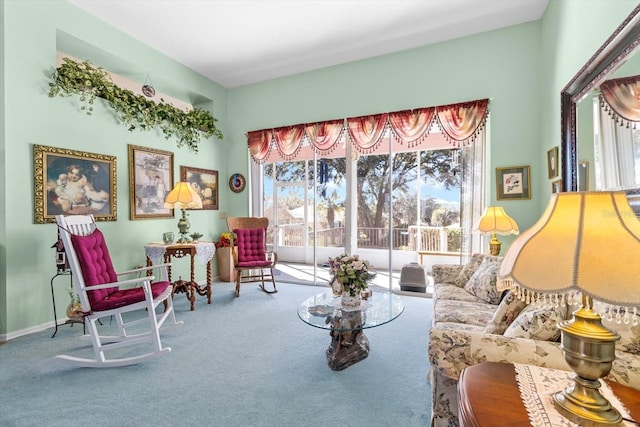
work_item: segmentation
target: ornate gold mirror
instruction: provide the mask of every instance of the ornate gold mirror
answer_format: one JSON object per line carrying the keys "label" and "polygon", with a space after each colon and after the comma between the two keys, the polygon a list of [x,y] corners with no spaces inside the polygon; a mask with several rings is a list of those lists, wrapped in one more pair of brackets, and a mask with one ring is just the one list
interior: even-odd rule
{"label": "ornate gold mirror", "polygon": [[[561,93],[562,162],[561,169],[563,181],[563,191],[585,190],[584,175],[585,162],[581,161],[581,154],[594,156],[594,140],[603,136],[594,136],[594,106],[598,101],[601,83],[610,80],[640,75],[640,54],[636,54],[640,45],[640,4],[633,11],[565,87]],[[624,188],[630,196],[640,194],[640,183],[631,188],[628,184]],[[588,188],[602,190],[620,188],[604,188],[601,183],[600,188]],[[638,161],[640,161],[640,153],[638,153]],[[640,129],[640,122],[636,128]]]}

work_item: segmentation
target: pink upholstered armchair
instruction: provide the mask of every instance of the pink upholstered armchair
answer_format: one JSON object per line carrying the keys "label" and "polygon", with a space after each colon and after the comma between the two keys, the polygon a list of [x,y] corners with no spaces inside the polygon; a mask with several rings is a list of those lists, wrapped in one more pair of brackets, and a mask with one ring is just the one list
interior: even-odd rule
{"label": "pink upholstered armchair", "polygon": [[[227,224],[232,236],[231,243],[234,261],[234,267],[236,274],[236,282],[235,295],[239,297],[240,283],[255,282],[261,282],[259,288],[268,293],[277,293],[273,270],[277,261],[277,254],[272,251],[267,251],[266,242],[266,231],[268,227],[268,217],[227,217]],[[273,289],[266,289],[264,280],[271,280]]]}

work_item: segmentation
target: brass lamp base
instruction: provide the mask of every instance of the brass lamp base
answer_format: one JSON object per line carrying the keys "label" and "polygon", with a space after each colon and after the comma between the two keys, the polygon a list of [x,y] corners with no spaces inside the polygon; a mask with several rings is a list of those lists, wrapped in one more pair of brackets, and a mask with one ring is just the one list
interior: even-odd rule
{"label": "brass lamp base", "polygon": [[179,233],[180,233],[180,237],[177,242],[178,243],[186,243],[190,242],[190,240],[187,236],[189,228],[190,228],[190,224],[187,218],[186,219],[186,214],[185,209],[181,209],[182,213],[182,217],[180,219],[178,223]]}
{"label": "brass lamp base", "polygon": [[573,319],[559,323],[559,328],[562,333],[562,347],[565,359],[576,374],[572,385],[554,395],[554,406],[566,418],[582,426],[609,426],[619,424],[622,420],[620,413],[601,395],[599,389],[601,384],[598,379],[605,376],[610,372],[612,363],[615,359],[615,343],[621,336],[602,325],[600,316],[591,307],[593,303],[590,297],[588,308],[584,295],[582,308],[573,313]]}
{"label": "brass lamp base", "polygon": [[600,382],[585,380],[576,375],[574,378],[575,384],[571,387],[554,395],[554,405],[558,412],[571,421],[585,427],[608,426],[621,424],[622,418],[620,413],[614,408],[610,404],[599,392]]}
{"label": "brass lamp base", "polygon": [[492,238],[489,244],[490,252],[490,254],[494,256],[498,256],[501,250],[501,243],[497,238],[495,233],[493,233]]}

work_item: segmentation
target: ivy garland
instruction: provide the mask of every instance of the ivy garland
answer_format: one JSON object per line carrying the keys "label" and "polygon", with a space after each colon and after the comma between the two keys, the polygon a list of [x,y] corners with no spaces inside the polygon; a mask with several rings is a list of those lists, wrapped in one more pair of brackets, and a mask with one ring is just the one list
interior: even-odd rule
{"label": "ivy garland", "polygon": [[201,138],[206,139],[214,135],[219,139],[223,138],[222,132],[215,127],[216,120],[208,111],[198,108],[186,112],[166,103],[162,98],[159,104],[129,90],[118,87],[112,81],[108,72],[100,67],[95,67],[88,61],[76,62],[68,58],[63,58],[63,64],[53,73],[48,96],[52,97],[59,96],[63,97],[78,95],[82,104],[81,109],[91,116],[96,97],[104,98],[112,109],[113,108],[119,119],[132,131],[136,129],[147,130],[160,127],[166,139],[176,136],[178,148],[186,144],[193,152],[198,152],[198,145]]}

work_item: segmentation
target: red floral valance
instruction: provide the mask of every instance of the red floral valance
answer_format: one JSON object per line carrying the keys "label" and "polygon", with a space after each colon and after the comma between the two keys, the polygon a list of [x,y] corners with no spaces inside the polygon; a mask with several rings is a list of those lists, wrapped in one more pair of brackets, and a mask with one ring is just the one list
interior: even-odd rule
{"label": "red floral valance", "polygon": [[600,86],[600,90],[601,94],[600,99],[601,104],[617,123],[628,127],[640,121],[640,76],[634,76],[614,79],[603,82]]}
{"label": "red floral valance", "polygon": [[388,123],[388,113],[379,114],[352,118],[347,119],[349,134],[356,150],[364,154],[372,152],[378,146],[382,139],[382,135]]}
{"label": "red floral valance", "polygon": [[327,155],[335,149],[344,129],[343,120],[336,120],[314,123],[305,125],[304,130],[306,136],[318,155]]}
{"label": "red floral valance", "polygon": [[323,156],[333,151],[346,127],[355,150],[363,154],[371,153],[378,147],[387,128],[391,129],[394,139],[401,144],[407,143],[411,147],[422,143],[428,136],[434,124],[440,128],[447,142],[457,148],[473,142],[485,125],[488,114],[488,99],[434,107],[429,107],[334,120],[247,132],[249,151],[253,159],[259,163],[266,162],[274,146],[284,160],[294,160],[301,147],[303,140],[307,140],[317,154]]}

